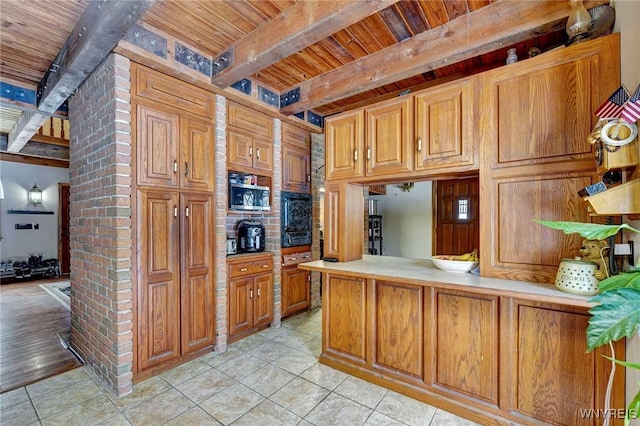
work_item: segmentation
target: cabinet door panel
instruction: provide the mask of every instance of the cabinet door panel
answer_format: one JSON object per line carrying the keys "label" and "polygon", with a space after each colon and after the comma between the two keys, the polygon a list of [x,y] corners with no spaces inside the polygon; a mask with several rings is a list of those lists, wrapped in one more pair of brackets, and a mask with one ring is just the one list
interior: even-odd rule
{"label": "cabinet door panel", "polygon": [[269,140],[263,139],[253,138],[252,156],[253,158],[253,168],[260,171],[265,172],[271,173],[273,170],[273,142]]}
{"label": "cabinet door panel", "polygon": [[309,150],[311,142],[310,141],[310,133],[306,130],[297,127],[284,122],[282,124],[282,140],[283,144],[288,144],[297,146],[304,149]]}
{"label": "cabinet door panel", "polygon": [[228,124],[231,126],[236,126],[243,129],[248,132],[255,135],[259,135],[268,139],[273,139],[273,118],[265,114],[231,101],[228,104]]}
{"label": "cabinet door panel", "polygon": [[283,144],[282,153],[282,189],[303,192],[308,192],[310,188],[310,184],[309,180],[310,174],[310,150],[287,144]]}
{"label": "cabinet door panel", "polygon": [[407,172],[412,170],[413,150],[411,146],[412,134],[410,123],[412,112],[411,96],[399,101],[387,102],[375,107],[367,108],[365,112],[368,125],[366,139],[367,151],[367,176],[378,176],[388,174]]}
{"label": "cabinet door panel", "polygon": [[295,268],[282,268],[282,315],[288,315],[305,309],[310,306],[310,285],[309,280],[310,272]]}
{"label": "cabinet door panel", "polygon": [[229,335],[231,336],[248,330],[252,328],[254,323],[253,292],[253,283],[254,281],[252,277],[242,277],[229,280],[229,320]]}
{"label": "cabinet door panel", "polygon": [[179,164],[181,185],[181,189],[193,189],[210,191],[214,191],[214,151],[215,151],[213,126],[206,121],[183,117],[181,120],[181,143],[182,149],[181,160],[181,164]]}
{"label": "cabinet door panel", "polygon": [[339,117],[327,119],[325,123],[326,150],[325,154],[326,176],[327,180],[357,177],[363,177],[365,171],[364,167],[366,156],[364,149],[364,111],[361,110],[350,113],[341,114]]}
{"label": "cabinet door panel", "polygon": [[416,161],[415,170],[426,170],[457,165],[472,165],[474,161],[473,138],[473,99],[471,78],[433,89],[427,90],[416,95],[415,99],[416,107]]}
{"label": "cabinet door panel", "polygon": [[147,192],[139,191],[138,196],[139,225],[137,229],[137,238],[139,242],[140,258],[138,281],[138,369],[142,370],[180,356],[180,284],[178,247],[175,243],[178,233],[178,219],[173,215],[178,202],[177,194],[169,192]]}
{"label": "cabinet door panel", "polygon": [[233,166],[248,167],[253,167],[252,152],[253,148],[252,147],[253,141],[252,137],[232,129],[228,129],[228,139],[227,148],[228,164],[231,169]]}
{"label": "cabinet door panel", "polygon": [[435,294],[437,318],[436,345],[436,382],[450,389],[496,404],[498,403],[498,302],[496,297],[482,297],[474,294],[452,293],[437,290]]}
{"label": "cabinet door panel", "polygon": [[182,250],[182,349],[183,355],[214,343],[215,311],[215,295],[213,271],[213,250],[214,242],[213,238],[214,204],[211,196],[195,194],[183,194],[181,202],[183,213],[181,234]]}
{"label": "cabinet door panel", "polygon": [[517,383],[517,411],[549,424],[593,424],[591,419],[581,419],[577,407],[595,407],[599,405],[594,387],[595,381],[596,362],[595,353],[586,353],[584,339],[589,316],[528,306],[520,306],[518,318],[518,338],[516,350],[518,354]]}
{"label": "cabinet door panel", "polygon": [[254,326],[257,326],[269,323],[272,319],[273,315],[273,278],[272,273],[268,273],[254,277],[255,283],[255,290],[253,295],[254,299]]}
{"label": "cabinet door panel", "polygon": [[405,374],[413,378],[422,379],[424,370],[423,361],[424,336],[423,329],[423,294],[422,287],[404,285],[381,281],[376,281],[375,290],[375,300],[373,304],[375,312],[373,317],[376,323],[372,328],[375,332],[374,345],[373,365],[385,369],[390,369],[395,373]]}
{"label": "cabinet door panel", "polygon": [[327,351],[336,356],[347,358],[357,363],[366,363],[366,340],[368,325],[366,318],[366,279],[327,275],[327,282],[325,287],[329,294],[327,299],[328,303],[323,314],[324,323],[323,344]]}
{"label": "cabinet door panel", "polygon": [[152,185],[177,187],[178,179],[174,168],[178,159],[179,129],[179,117],[174,113],[163,111],[144,105],[137,105],[137,158],[138,162],[137,173],[139,185]]}

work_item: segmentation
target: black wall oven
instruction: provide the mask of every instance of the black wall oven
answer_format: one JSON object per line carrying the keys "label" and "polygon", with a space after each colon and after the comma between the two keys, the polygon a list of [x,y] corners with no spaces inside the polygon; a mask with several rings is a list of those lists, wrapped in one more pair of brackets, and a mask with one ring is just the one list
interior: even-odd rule
{"label": "black wall oven", "polygon": [[287,192],[282,191],[281,194],[281,247],[289,247],[311,245],[312,241],[312,197],[310,194]]}

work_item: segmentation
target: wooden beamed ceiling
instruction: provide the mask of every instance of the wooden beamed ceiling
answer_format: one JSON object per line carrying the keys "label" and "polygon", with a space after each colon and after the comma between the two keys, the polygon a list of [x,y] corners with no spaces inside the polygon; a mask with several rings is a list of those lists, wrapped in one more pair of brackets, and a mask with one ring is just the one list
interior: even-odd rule
{"label": "wooden beamed ceiling", "polygon": [[[0,80],[27,90],[42,88],[39,102],[30,106],[2,95],[0,107],[10,107],[12,103],[26,109],[16,125],[22,127],[16,148],[32,129],[40,112],[52,115],[76,83],[80,85],[83,75],[70,84],[63,82],[78,74],[77,69],[91,69],[90,62],[107,55],[112,48],[92,46],[89,53],[70,64],[77,68],[60,69],[60,56],[80,39],[78,32],[119,39],[127,28],[136,23],[184,44],[212,64],[210,73],[204,80],[213,91],[228,92],[233,83],[246,79],[290,101],[287,105],[269,106],[285,115],[308,111],[324,116],[393,96],[504,64],[507,48],[515,47],[521,60],[526,58],[529,48],[536,47],[543,51],[565,43],[564,24],[570,10],[567,0],[522,1],[514,0],[335,0],[305,1],[283,0],[237,1],[112,0],[106,3],[88,0],[2,0],[0,7]],[[110,3],[135,9],[140,13],[116,14]],[[585,0],[587,8],[608,4],[609,0]],[[168,58],[175,54],[173,45],[167,47]],[[97,10],[100,3],[105,9]]]}

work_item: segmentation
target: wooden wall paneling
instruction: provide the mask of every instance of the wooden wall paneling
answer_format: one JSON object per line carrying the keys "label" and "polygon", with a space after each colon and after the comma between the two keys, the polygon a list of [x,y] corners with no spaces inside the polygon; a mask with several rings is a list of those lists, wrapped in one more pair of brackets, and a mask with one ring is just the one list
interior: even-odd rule
{"label": "wooden wall paneling", "polygon": [[369,322],[367,316],[367,302],[366,279],[327,274],[323,292],[329,292],[328,303],[323,305],[323,352],[339,358],[345,358],[356,364],[364,364],[368,361],[366,355],[367,337],[369,333]]}
{"label": "wooden wall paneling", "polygon": [[373,322],[371,326],[372,333],[371,348],[372,354],[371,361],[373,368],[385,370],[387,374],[392,374],[399,379],[422,383],[424,368],[424,332],[423,287],[376,280],[372,285],[373,289],[370,306],[373,311],[370,317]]}
{"label": "wooden wall paneling", "polygon": [[499,351],[498,297],[437,289],[434,294],[436,306],[436,318],[435,322],[437,329],[435,338],[436,344],[435,359],[435,384],[443,386],[449,389],[487,402],[496,406],[498,405]]}

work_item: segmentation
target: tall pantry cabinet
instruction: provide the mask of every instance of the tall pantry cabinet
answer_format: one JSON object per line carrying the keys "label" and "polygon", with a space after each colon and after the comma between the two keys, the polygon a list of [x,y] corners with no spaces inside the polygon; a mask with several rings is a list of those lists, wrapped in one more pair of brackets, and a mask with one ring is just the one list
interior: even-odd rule
{"label": "tall pantry cabinet", "polygon": [[134,375],[151,374],[180,362],[189,355],[214,345],[215,335],[214,232],[214,99],[212,94],[152,70],[132,64],[132,150],[135,184],[136,208],[133,215],[135,225],[136,317]]}

